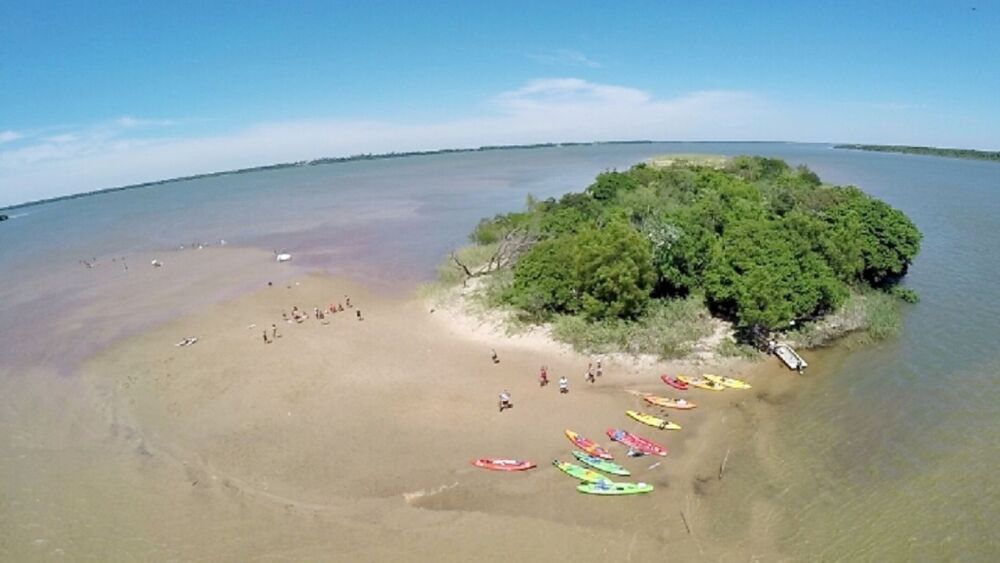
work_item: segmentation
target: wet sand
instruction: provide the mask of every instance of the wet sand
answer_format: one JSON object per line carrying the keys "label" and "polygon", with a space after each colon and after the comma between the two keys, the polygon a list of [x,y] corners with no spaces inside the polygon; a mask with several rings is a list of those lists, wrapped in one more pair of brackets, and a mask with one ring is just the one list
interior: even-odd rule
{"label": "wet sand", "polygon": [[[602,377],[592,386],[583,379],[589,359],[540,335],[505,336],[458,310],[438,308],[404,289],[374,293],[351,281],[309,274],[291,265],[276,265],[265,252],[229,248],[156,255],[166,265],[152,269],[147,255],[130,256],[128,273],[116,262],[64,272],[75,277],[88,306],[36,322],[6,319],[22,330],[16,337],[30,352],[44,343],[47,361],[35,364],[6,361],[0,368],[4,400],[0,424],[7,438],[0,448],[0,557],[9,560],[50,560],[58,558],[226,560],[256,559],[457,561],[510,559],[657,560],[665,554],[742,561],[750,554],[774,556],[768,506],[745,506],[732,497],[760,456],[766,457],[766,419],[773,402],[796,379],[772,365],[732,364],[723,369],[607,359]],[[553,458],[571,461],[567,427],[609,446],[634,477],[657,487],[649,496],[599,499],[577,493],[574,481],[548,465]],[[700,407],[692,411],[662,411],[644,405],[634,390],[676,395],[658,380],[659,373],[696,373],[700,370],[741,376],[755,385],[753,391],[686,392]],[[603,434],[610,426],[637,432],[670,448],[668,457],[630,459]],[[539,468],[520,474],[492,473],[469,465],[476,457],[513,457],[533,460]],[[629,408],[666,414],[685,428],[677,433],[642,426],[623,415]],[[356,308],[299,323],[282,322],[282,313],[342,303],[347,294]],[[511,391],[515,408],[499,414],[496,397],[503,388]],[[540,365],[548,365],[551,384],[540,389],[536,377]],[[280,337],[265,345],[261,331],[276,323]],[[556,380],[565,373],[571,392],[560,396]],[[719,481],[719,465],[729,452],[725,477]],[[174,345],[192,335],[199,341],[183,348]],[[499,353],[500,364],[490,361],[492,347]]]}
{"label": "wet sand", "polygon": [[[45,531],[13,525],[9,555],[28,559],[43,554],[101,554],[110,545],[123,557],[241,560],[272,557],[318,560],[536,560],[571,557],[583,560],[658,560],[666,554],[743,561],[749,555],[774,556],[765,505],[741,506],[720,500],[731,483],[754,478],[744,469],[768,453],[758,433],[776,394],[792,377],[769,377],[762,365],[703,370],[742,376],[755,385],[753,391],[686,392],[700,407],[692,411],[662,411],[646,406],[630,389],[675,396],[657,377],[689,366],[606,362],[603,376],[592,386],[583,379],[589,359],[538,337],[502,337],[451,311],[430,311],[426,301],[403,295],[372,294],[351,282],[312,274],[267,287],[121,339],[86,361],[69,397],[44,407],[61,413],[52,433],[42,439],[49,447],[12,443],[11,452],[30,452],[4,471],[22,490],[10,492],[10,500],[28,504],[31,494],[60,514],[37,513]],[[628,459],[619,445],[610,446],[618,461],[657,490],[641,497],[597,498],[577,493],[574,481],[548,465],[552,458],[573,461],[563,429],[570,428],[609,446],[604,430],[623,427],[668,446],[668,457]],[[342,302],[346,293],[365,318],[358,322],[353,309],[298,324],[282,322],[282,312]],[[513,457],[533,460],[539,468],[520,474],[491,473],[469,465],[476,457]],[[677,433],[641,426],[623,415],[627,408],[664,413],[685,428]],[[509,388],[515,408],[499,414],[496,395]],[[56,468],[40,460],[64,448],[72,450]],[[265,345],[260,331],[276,322],[281,337]],[[540,389],[536,377],[541,364],[549,365],[550,385]],[[566,373],[571,392],[560,396],[555,381]],[[53,480],[76,484],[59,491],[42,487]],[[189,335],[200,339],[190,347],[173,345]],[[729,453],[724,479],[719,479],[720,462]],[[491,347],[499,352],[500,364],[490,361]]]}

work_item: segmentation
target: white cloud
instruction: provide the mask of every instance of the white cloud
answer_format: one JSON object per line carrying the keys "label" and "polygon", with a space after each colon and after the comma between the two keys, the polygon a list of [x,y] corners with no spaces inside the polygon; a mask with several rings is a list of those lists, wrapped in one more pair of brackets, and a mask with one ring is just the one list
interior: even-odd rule
{"label": "white cloud", "polygon": [[141,125],[166,122],[125,117],[77,131],[47,137],[37,143],[0,152],[0,204],[199,173],[280,162],[371,152],[419,150],[501,144],[629,139],[672,139],[753,138],[744,123],[760,106],[759,100],[743,92],[696,92],[669,99],[659,99],[640,89],[595,83],[573,78],[538,79],[487,100],[479,117],[431,123],[393,123],[381,121],[341,120],[295,121],[257,124],[228,134],[199,137],[134,137],[130,132]]}
{"label": "white cloud", "polygon": [[15,131],[11,130],[0,131],[0,144],[1,144],[19,139],[23,137],[23,135]]}
{"label": "white cloud", "polygon": [[581,52],[568,49],[559,49],[554,51],[545,53],[536,53],[527,55],[530,59],[543,64],[552,65],[559,65],[579,67],[599,68],[603,66],[600,63],[589,58]]}
{"label": "white cloud", "polygon": [[[737,91],[695,91],[672,97],[659,97],[641,89],[590,82],[575,78],[548,78],[533,81],[485,100],[477,116],[446,121],[397,123],[371,120],[309,120],[262,123],[224,134],[196,137],[179,137],[173,129],[151,129],[161,135],[153,136],[139,125],[158,121],[124,118],[45,138],[35,143],[0,150],[0,205],[52,196],[187,175],[275,163],[354,154],[528,143],[648,139],[674,140],[901,141],[916,144],[951,143],[958,147],[970,143],[934,135],[934,124],[913,124],[912,120],[893,122],[880,117],[886,112],[830,111],[830,107],[810,108],[784,104],[780,108],[754,94]],[[983,146],[990,139],[983,128]]]}
{"label": "white cloud", "polygon": [[114,121],[115,124],[121,127],[127,128],[151,126],[170,126],[175,124],[175,121],[171,120],[142,119],[129,116],[123,116]]}

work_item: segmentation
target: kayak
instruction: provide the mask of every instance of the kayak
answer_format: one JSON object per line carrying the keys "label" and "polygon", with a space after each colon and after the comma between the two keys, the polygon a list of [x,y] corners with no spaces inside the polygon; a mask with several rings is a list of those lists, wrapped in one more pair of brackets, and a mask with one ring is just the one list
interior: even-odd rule
{"label": "kayak", "polygon": [[680,380],[675,377],[664,374],[665,375],[661,375],[661,379],[664,383],[673,387],[679,390],[688,390],[688,384]]}
{"label": "kayak", "polygon": [[609,460],[613,459],[613,455],[601,446],[571,430],[566,429],[565,433],[569,440],[581,450],[595,457]]}
{"label": "kayak", "polygon": [[630,417],[638,421],[650,426],[666,430],[680,430],[681,426],[676,424],[652,415],[632,410],[627,410],[626,414]]}
{"label": "kayak", "polygon": [[576,489],[582,493],[600,495],[616,496],[648,493],[653,490],[653,486],[645,483],[617,483],[604,481],[593,483],[587,483],[578,485]]}
{"label": "kayak", "polygon": [[708,390],[721,391],[725,389],[724,385],[715,382],[704,378],[692,378],[685,376],[677,376],[678,379],[692,386]]}
{"label": "kayak", "polygon": [[648,403],[655,406],[685,410],[696,408],[697,405],[684,399],[674,399],[648,394],[644,394],[643,399]]}
{"label": "kayak", "polygon": [[615,463],[592,456],[576,450],[571,452],[578,460],[587,465],[610,474],[622,476],[629,476],[630,472],[625,468]]}
{"label": "kayak", "polygon": [[622,443],[630,448],[641,452],[648,455],[653,455],[666,456],[668,452],[666,448],[647,439],[623,430],[615,429],[608,429],[606,432],[610,439]]}
{"label": "kayak", "polygon": [[751,385],[741,380],[728,377],[709,374],[704,374],[703,377],[708,380],[727,387],[738,389],[750,389]]}
{"label": "kayak", "polygon": [[500,471],[521,471],[534,468],[535,464],[529,461],[506,459],[481,458],[473,461],[472,464],[478,467]]}
{"label": "kayak", "polygon": [[553,460],[552,464],[559,469],[568,475],[582,481],[590,483],[607,480],[605,476],[597,472],[578,465],[557,460]]}

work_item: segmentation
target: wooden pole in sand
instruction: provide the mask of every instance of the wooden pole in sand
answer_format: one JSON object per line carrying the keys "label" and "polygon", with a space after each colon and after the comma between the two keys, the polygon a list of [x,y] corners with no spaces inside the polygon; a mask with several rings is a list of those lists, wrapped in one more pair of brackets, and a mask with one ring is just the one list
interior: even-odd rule
{"label": "wooden pole in sand", "polygon": [[680,512],[681,517],[686,529],[688,534],[691,535],[692,533],[687,521],[684,513],[682,509]]}
{"label": "wooden pole in sand", "polygon": [[719,475],[719,479],[721,482],[726,465],[729,456],[732,448],[728,448],[725,456],[720,466]]}

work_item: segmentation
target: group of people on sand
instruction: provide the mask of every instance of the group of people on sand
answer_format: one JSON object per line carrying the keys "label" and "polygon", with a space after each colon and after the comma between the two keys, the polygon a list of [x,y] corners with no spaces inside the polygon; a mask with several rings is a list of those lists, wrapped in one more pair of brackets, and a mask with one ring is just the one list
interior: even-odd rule
{"label": "group of people on sand", "polygon": [[[594,383],[596,378],[603,375],[602,361],[598,358],[596,361],[596,370],[594,362],[589,363],[585,378],[589,383]],[[510,392],[505,388],[499,395],[499,411],[502,412],[507,409],[513,407]],[[545,387],[549,384],[548,369],[547,365],[541,365],[538,378],[540,387]],[[559,394],[568,394],[569,390],[568,378],[564,375],[558,379]],[[494,364],[499,364],[499,359],[495,349],[493,349],[491,358]]]}
{"label": "group of people on sand", "polygon": [[[332,303],[325,309],[314,307],[312,313],[312,317],[325,325],[330,323],[326,317],[329,314],[335,314],[345,311],[345,304],[348,309],[353,308],[351,301],[349,296],[345,295],[344,304],[338,303],[334,304]],[[300,324],[309,318],[309,314],[301,310],[296,306],[292,307],[291,314],[282,310],[282,318],[287,323],[293,323]],[[280,337],[276,324],[272,324],[270,338],[268,335],[268,330],[264,328],[263,335],[264,343],[270,343]],[[364,320],[360,308],[355,311],[358,322]]]}

